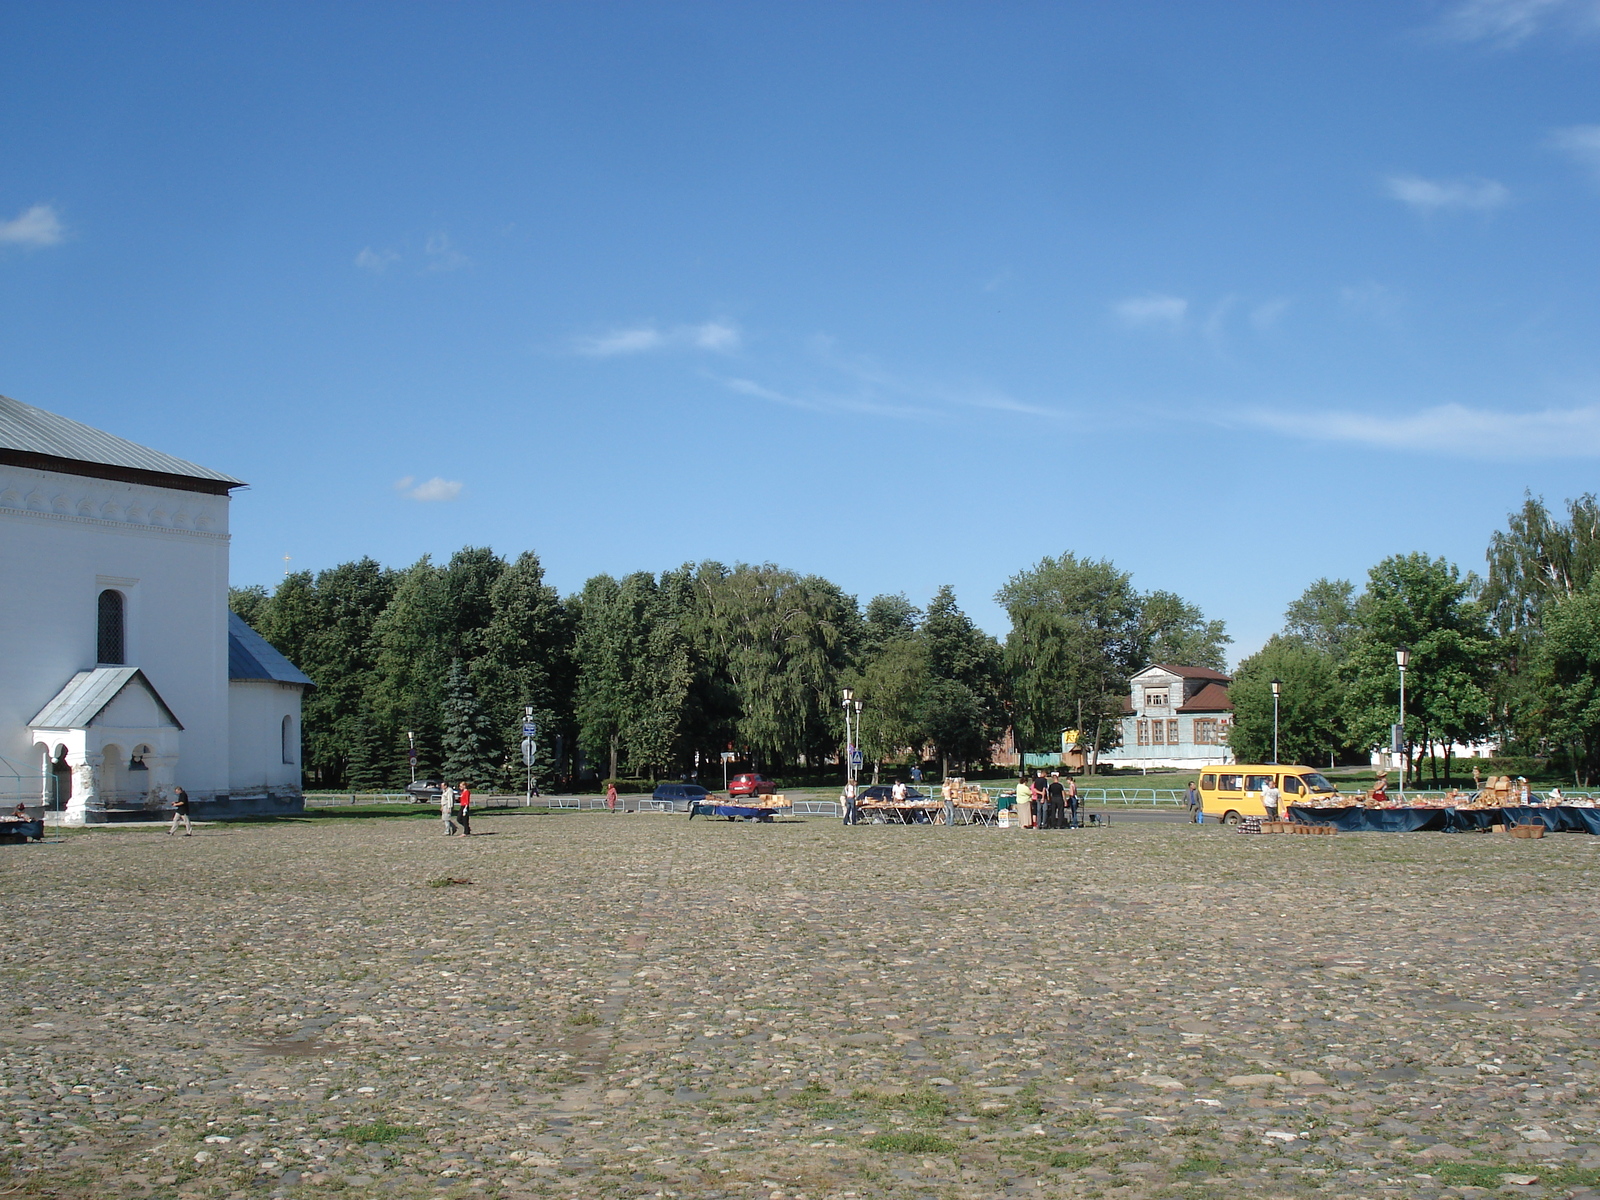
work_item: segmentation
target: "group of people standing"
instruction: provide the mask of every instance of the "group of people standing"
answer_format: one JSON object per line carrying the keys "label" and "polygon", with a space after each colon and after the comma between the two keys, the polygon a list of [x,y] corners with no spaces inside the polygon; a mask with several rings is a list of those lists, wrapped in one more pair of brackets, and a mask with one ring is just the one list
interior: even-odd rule
{"label": "group of people standing", "polygon": [[458,832],[464,836],[471,836],[470,819],[472,796],[466,781],[462,781],[458,789],[453,788],[447,783],[441,785],[440,800],[440,809],[445,835],[450,836]]}
{"label": "group of people standing", "polygon": [[1052,772],[1047,779],[1041,769],[1031,777],[1024,774],[1019,777],[1013,797],[1002,793],[997,804],[998,809],[1016,808],[1019,827],[1034,829],[1076,828],[1081,826],[1081,805],[1076,780],[1069,776],[1064,784],[1059,772]]}

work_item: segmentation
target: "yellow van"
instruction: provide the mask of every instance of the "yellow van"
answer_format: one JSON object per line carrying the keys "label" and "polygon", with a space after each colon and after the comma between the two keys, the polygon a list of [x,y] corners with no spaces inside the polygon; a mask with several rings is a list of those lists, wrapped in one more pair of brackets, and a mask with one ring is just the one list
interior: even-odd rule
{"label": "yellow van", "polygon": [[1243,816],[1266,816],[1266,810],[1261,799],[1261,790],[1269,779],[1279,789],[1279,813],[1286,816],[1289,805],[1321,804],[1337,792],[1337,788],[1322,775],[1310,767],[1264,764],[1233,764],[1203,768],[1198,785],[1203,815],[1224,824],[1235,824]]}

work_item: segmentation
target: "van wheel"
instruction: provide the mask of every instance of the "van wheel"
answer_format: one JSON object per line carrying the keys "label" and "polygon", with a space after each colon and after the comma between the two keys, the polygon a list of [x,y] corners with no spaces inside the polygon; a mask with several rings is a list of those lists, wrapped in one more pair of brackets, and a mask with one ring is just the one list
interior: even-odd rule
{"label": "van wheel", "polygon": [[1221,819],[1221,823],[1225,825],[1237,825],[1240,820],[1240,815],[1235,811],[1230,810],[1225,813]]}

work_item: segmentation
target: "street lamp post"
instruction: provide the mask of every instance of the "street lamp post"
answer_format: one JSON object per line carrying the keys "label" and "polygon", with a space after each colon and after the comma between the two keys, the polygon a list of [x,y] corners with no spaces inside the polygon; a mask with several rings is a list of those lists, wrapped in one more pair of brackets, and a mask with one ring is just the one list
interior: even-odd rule
{"label": "street lamp post", "polygon": [[414,731],[407,730],[408,744],[408,759],[412,784],[416,783],[416,772],[417,758],[414,737]]}
{"label": "street lamp post", "polygon": [[[1412,651],[1407,647],[1402,645],[1396,648],[1396,659],[1399,676],[1399,697],[1398,748],[1404,756],[1407,747],[1405,724],[1406,711],[1405,696],[1405,677]],[[1407,758],[1402,757],[1402,776],[1401,783],[1403,788],[1406,778]]]}
{"label": "street lamp post", "polygon": [[1279,763],[1279,721],[1282,681],[1274,677],[1270,682],[1273,699],[1274,716],[1273,723],[1273,757],[1272,761],[1275,766]]}
{"label": "street lamp post", "polygon": [[852,688],[845,687],[842,692],[842,705],[845,723],[846,757],[845,755],[846,781],[847,785],[855,780],[854,761],[855,742],[852,736],[851,716],[854,705],[854,693]]}

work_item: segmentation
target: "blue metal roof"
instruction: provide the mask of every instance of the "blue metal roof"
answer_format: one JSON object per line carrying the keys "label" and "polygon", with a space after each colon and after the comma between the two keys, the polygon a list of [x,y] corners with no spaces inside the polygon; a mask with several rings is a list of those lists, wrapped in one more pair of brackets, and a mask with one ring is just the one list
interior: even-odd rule
{"label": "blue metal roof", "polygon": [[237,614],[229,611],[229,680],[264,680],[313,686],[314,682],[269,643]]}
{"label": "blue metal roof", "polygon": [[0,395],[0,449],[79,462],[210,481],[235,486],[244,486],[240,480],[144,446],[48,411]]}
{"label": "blue metal roof", "polygon": [[138,668],[127,666],[97,668],[76,673],[68,683],[30,722],[30,727],[58,729],[86,728],[127,686],[136,681],[140,683],[179,729],[183,727],[164,700]]}

